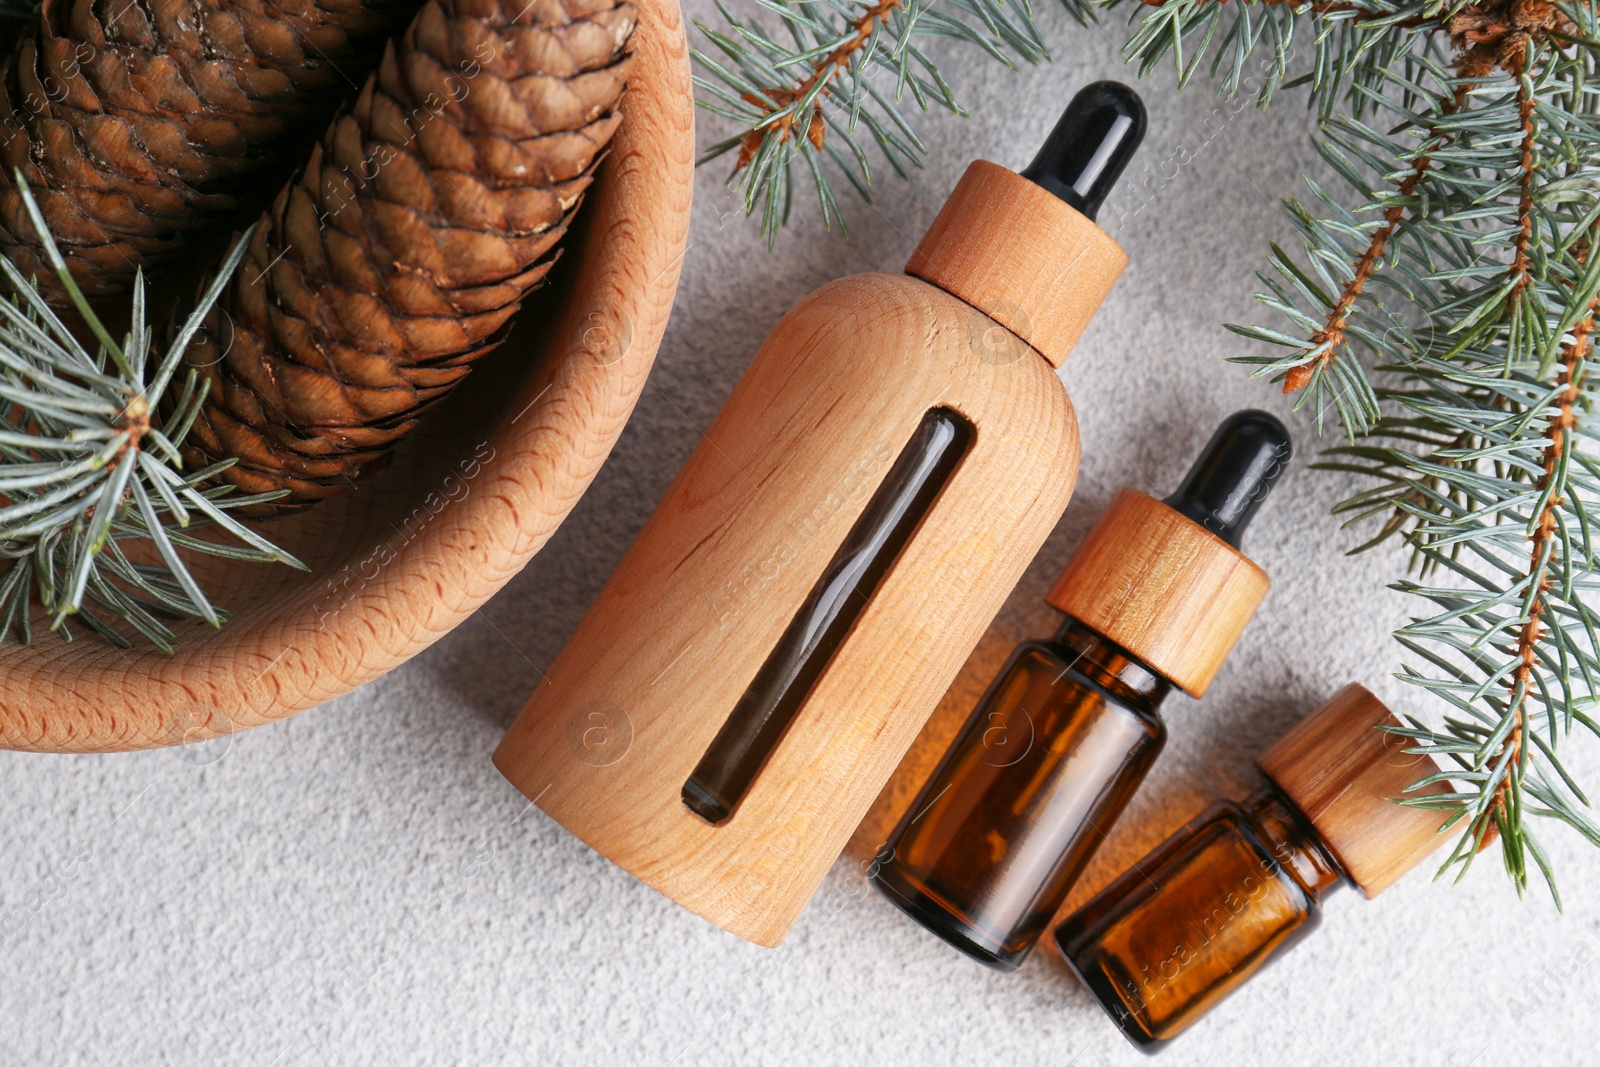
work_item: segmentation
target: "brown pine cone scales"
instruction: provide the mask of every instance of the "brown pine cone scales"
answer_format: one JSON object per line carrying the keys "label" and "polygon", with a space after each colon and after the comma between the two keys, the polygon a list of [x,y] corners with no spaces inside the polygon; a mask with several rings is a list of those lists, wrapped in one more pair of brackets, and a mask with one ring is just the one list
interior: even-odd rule
{"label": "brown pine cone scales", "polygon": [[470,363],[497,345],[521,300],[541,282],[617,123],[638,9],[626,0],[429,0],[347,114],[332,124],[300,177],[283,190],[257,229],[242,264],[185,359],[210,381],[208,400],[188,440],[196,464],[238,457],[225,476],[246,492],[291,491],[268,511],[293,510],[338,492],[414,425],[416,415],[466,375]]}
{"label": "brown pine cone scales", "polygon": [[91,296],[115,292],[128,286],[136,269],[169,256],[181,245],[181,235],[235,206],[231,195],[243,176],[274,159],[273,151],[308,121],[321,125],[373,67],[380,43],[416,9],[412,0],[44,0],[35,31],[21,40],[0,73],[0,251],[27,273],[36,273],[54,300],[62,297],[13,181],[13,170],[21,168],[80,286]]}

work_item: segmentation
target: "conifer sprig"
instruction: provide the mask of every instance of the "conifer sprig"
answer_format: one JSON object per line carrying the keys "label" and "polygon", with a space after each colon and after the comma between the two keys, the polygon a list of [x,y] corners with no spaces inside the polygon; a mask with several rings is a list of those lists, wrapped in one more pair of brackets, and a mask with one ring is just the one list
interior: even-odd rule
{"label": "conifer sprig", "polygon": [[[797,170],[812,181],[825,225],[845,227],[828,173],[840,173],[862,198],[870,202],[873,167],[867,147],[874,146],[890,168],[904,177],[908,167],[920,167],[928,149],[904,113],[908,97],[923,113],[936,105],[956,114],[966,114],[919,41],[946,37],[976,46],[1008,68],[1018,59],[1034,65],[1050,57],[1024,0],[752,0],[779,24],[771,34],[755,20],[739,18],[718,0],[725,27],[697,26],[718,53],[692,52],[704,74],[695,76],[702,108],[741,124],[742,131],[707,150],[702,163],[738,150],[730,180],[740,184],[747,213],[760,209],[762,231],[771,246],[791,212]],[[1091,17],[1086,0],[1061,0],[1080,23]]]}
{"label": "conifer sprig", "polygon": [[1560,901],[1537,819],[1556,820],[1600,845],[1587,793],[1561,759],[1573,726],[1599,734],[1593,715],[1600,665],[1591,516],[1600,496],[1589,366],[1600,263],[1589,251],[1600,232],[1600,87],[1593,84],[1600,39],[1594,5],[1528,4],[1414,5],[1399,11],[1407,47],[1378,64],[1365,57],[1312,91],[1322,112],[1320,154],[1345,188],[1335,194],[1310,181],[1311,202],[1285,205],[1302,247],[1296,256],[1274,246],[1261,300],[1292,327],[1235,327],[1238,332],[1280,346],[1284,355],[1243,357],[1323,418],[1335,416],[1349,443],[1331,448],[1320,467],[1362,474],[1372,484],[1334,507],[1350,524],[1377,523],[1362,549],[1399,537],[1410,548],[1412,568],[1394,587],[1417,598],[1422,611],[1395,634],[1402,653],[1400,677],[1433,695],[1449,712],[1436,730],[1414,720],[1406,731],[1416,749],[1439,758],[1458,791],[1453,797],[1413,802],[1452,808],[1452,822],[1468,826],[1445,865],[1463,875],[1478,852],[1498,840],[1504,865],[1520,891],[1535,867]]}
{"label": "conifer sprig", "polygon": [[[121,340],[115,339],[76,285],[23,178],[17,177],[29,216],[84,328],[97,342],[92,353],[49,305],[34,281],[0,258],[0,269],[13,295],[0,301],[0,640],[32,640],[32,606],[41,605],[51,630],[70,641],[72,618],[123,648],[132,643],[117,623],[170,652],[177,637],[164,620],[191,615],[220,626],[227,613],[211,603],[185,563],[186,552],[305,566],[227,513],[274,496],[248,498],[208,484],[226,464],[185,472],[179,450],[206,394],[193,369],[181,374],[182,353],[242,255],[249,235],[236,242],[228,261],[164,355],[154,351],[141,274],[133,286],[131,327]],[[195,536],[203,526],[217,526],[232,538],[226,541]]]}

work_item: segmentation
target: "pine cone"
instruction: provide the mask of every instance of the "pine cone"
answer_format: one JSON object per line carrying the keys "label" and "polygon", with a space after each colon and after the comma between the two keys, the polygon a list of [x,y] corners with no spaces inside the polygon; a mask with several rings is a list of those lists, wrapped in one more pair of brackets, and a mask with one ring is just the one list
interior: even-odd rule
{"label": "pine cone", "polygon": [[1542,47],[1552,37],[1569,38],[1577,34],[1577,25],[1550,0],[1484,0],[1463,5],[1448,16],[1445,25],[1458,51],[1456,62],[1458,75],[1469,78],[1485,78],[1497,67],[1513,74],[1520,74],[1529,40]]}
{"label": "pine cone", "polygon": [[258,227],[239,269],[185,359],[209,380],[211,392],[187,442],[199,464],[238,458],[224,476],[248,493],[290,489],[268,512],[293,510],[338,492],[415,424],[416,415],[465,376],[471,363],[501,342],[507,320],[543,278],[620,117],[617,107],[630,66],[627,48],[638,14],[628,0],[429,0],[347,114],[334,121],[300,177],[283,190]]}
{"label": "pine cone", "polygon": [[242,177],[271,160],[307,121],[319,128],[378,58],[377,45],[415,10],[415,0],[173,0],[44,0],[34,34],[21,39],[0,75],[0,253],[40,279],[55,300],[63,298],[12,179],[14,169],[22,170],[79,284],[91,297],[124,289],[137,270],[174,253],[184,233],[231,209]]}

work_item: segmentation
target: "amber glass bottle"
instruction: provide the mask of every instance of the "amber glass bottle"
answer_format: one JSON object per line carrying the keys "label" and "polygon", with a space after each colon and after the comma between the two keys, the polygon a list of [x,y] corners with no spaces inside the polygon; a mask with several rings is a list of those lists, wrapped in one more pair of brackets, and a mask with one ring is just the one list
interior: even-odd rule
{"label": "amber glass bottle", "polygon": [[1034,944],[1099,841],[1097,829],[1113,823],[1164,743],[1166,730],[1155,710],[1171,685],[1125,651],[1070,619],[1055,639],[1019,645],[929,783],[939,783],[934,797],[925,789],[892,839],[893,858],[874,875],[878,888],[929,929],[981,961],[1010,970]]}
{"label": "amber glass bottle", "polygon": [[1343,873],[1281,795],[1269,787],[1240,804],[1228,800],[1214,804],[1057,929],[1058,942],[1080,976],[1120,1026],[1139,1045],[1163,1041],[1229,993],[1278,952],[1295,943],[1318,924],[1320,898],[1342,881]]}
{"label": "amber glass bottle", "polygon": [[1124,490],[1076,553],[1048,598],[1069,617],[1055,638],[1018,646],[888,841],[889,855],[872,877],[880,891],[927,928],[978,961],[1006,970],[1016,967],[1031,949],[1160,751],[1166,734],[1156,708],[1175,684],[1196,695],[1202,693],[1267,589],[1266,576],[1237,551],[1238,538],[1289,458],[1288,436],[1279,421],[1261,412],[1241,412],[1221,426],[1176,494],[1162,502]]}
{"label": "amber glass bottle", "polygon": [[[1061,924],[1055,935],[1064,957],[1129,1039],[1146,1051],[1155,1051],[1318,925],[1322,897],[1347,880],[1374,896],[1436,847],[1444,811],[1396,805],[1390,800],[1436,769],[1423,758],[1401,754],[1396,740],[1376,727],[1398,724],[1382,704],[1360,687],[1351,685],[1258,760],[1269,784],[1242,803],[1222,801],[1203,812]],[[1420,792],[1448,793],[1448,785],[1433,782]]]}

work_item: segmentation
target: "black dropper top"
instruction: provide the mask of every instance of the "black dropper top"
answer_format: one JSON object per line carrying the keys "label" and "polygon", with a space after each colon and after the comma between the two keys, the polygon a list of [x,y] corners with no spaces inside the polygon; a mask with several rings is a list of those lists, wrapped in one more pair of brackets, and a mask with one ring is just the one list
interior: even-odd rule
{"label": "black dropper top", "polygon": [[1261,410],[1244,410],[1231,415],[1218,428],[1175,492],[1163,501],[1237,549],[1246,527],[1292,457],[1292,443],[1287,429],[1277,418]]}
{"label": "black dropper top", "polygon": [[1142,140],[1146,126],[1146,112],[1138,95],[1123,83],[1107,80],[1090,84],[1076,94],[1032,162],[1020,175],[1038,184],[1092,220]]}

